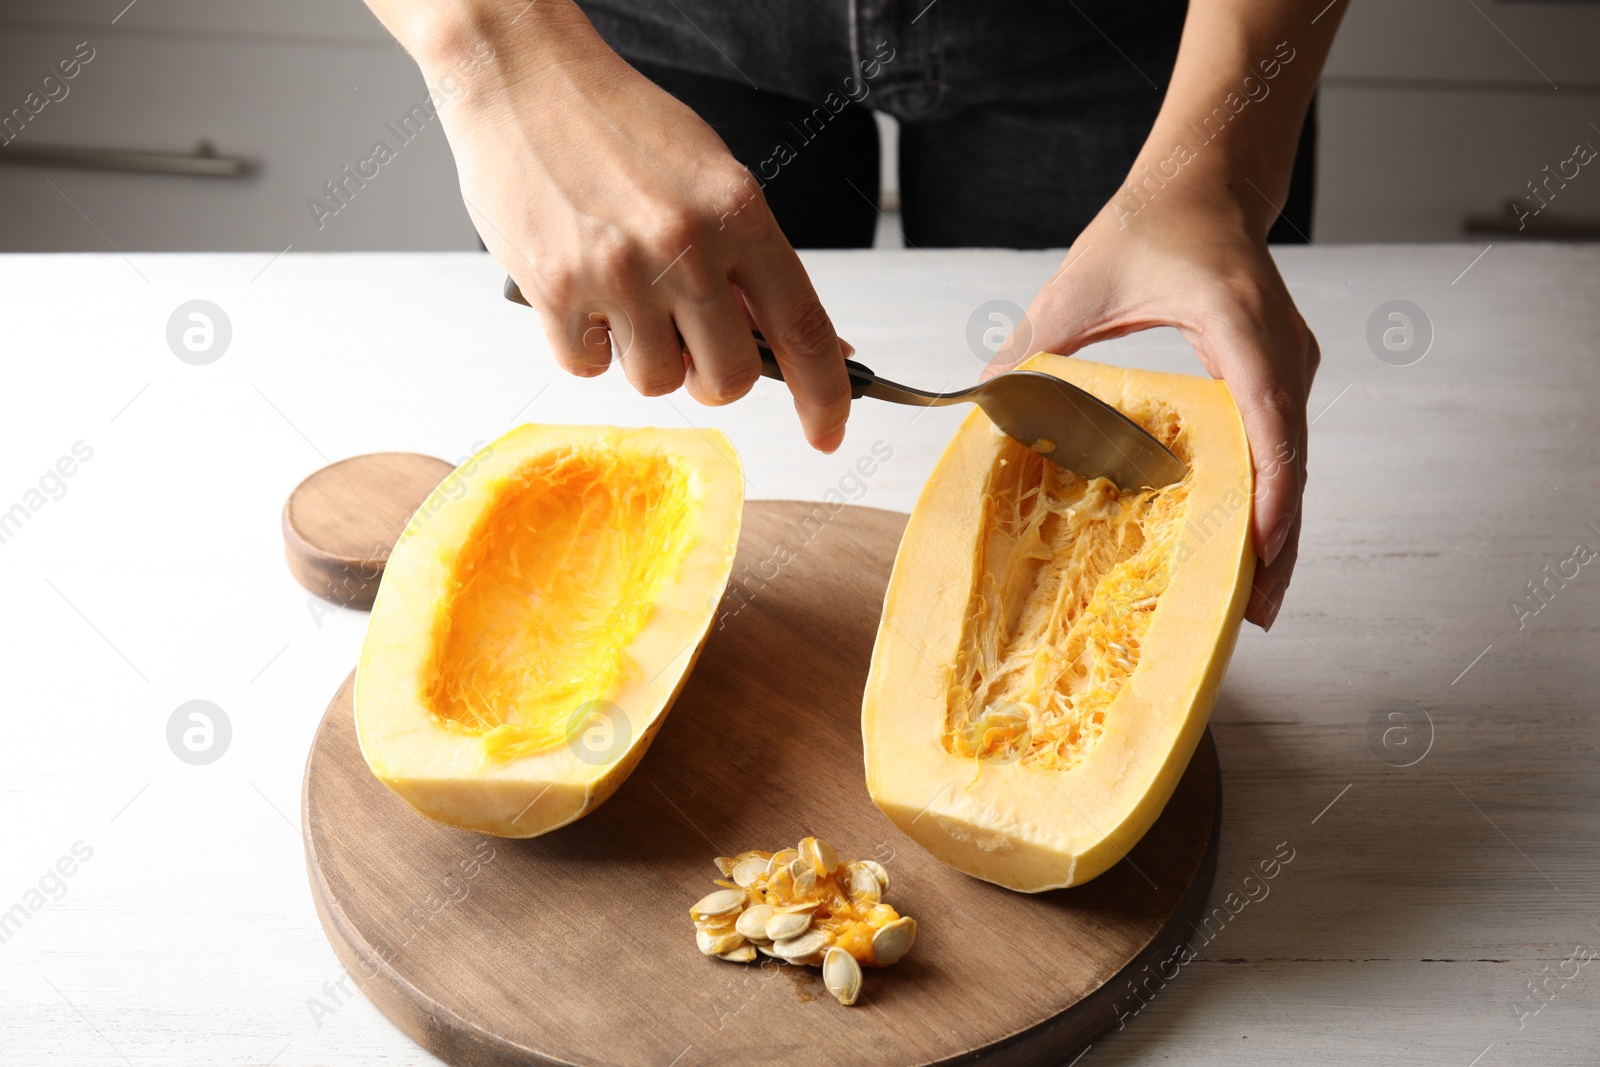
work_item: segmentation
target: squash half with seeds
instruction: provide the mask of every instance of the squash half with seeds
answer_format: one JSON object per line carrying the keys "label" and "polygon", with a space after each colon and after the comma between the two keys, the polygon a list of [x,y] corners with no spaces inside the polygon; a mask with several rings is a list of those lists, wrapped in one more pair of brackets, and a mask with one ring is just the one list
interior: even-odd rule
{"label": "squash half with seeds", "polygon": [[951,441],[917,502],[895,561],[861,712],[868,787],[875,802],[898,826],[944,862],[982,879],[1029,893],[1079,884],[1105,872],[1135,845],[1163,810],[1200,739],[1238,633],[1255,565],[1249,535],[1253,486],[1251,458],[1240,417],[1225,384],[1197,377],[1133,370],[1040,353],[1022,366],[1070,381],[1118,408],[1175,451],[1191,472],[1175,486],[1128,492],[1103,479],[1085,480],[997,433],[981,410],[974,410]]}

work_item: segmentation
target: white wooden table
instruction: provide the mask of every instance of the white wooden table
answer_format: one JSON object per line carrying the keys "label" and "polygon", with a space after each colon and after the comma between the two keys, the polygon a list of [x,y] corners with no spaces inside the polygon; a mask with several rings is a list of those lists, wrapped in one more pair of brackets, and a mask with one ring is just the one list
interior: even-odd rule
{"label": "white wooden table", "polygon": [[[723,410],[633,396],[618,374],[584,382],[555,373],[530,312],[501,301],[499,268],[477,255],[289,256],[0,256],[5,387],[0,512],[20,502],[29,516],[0,546],[5,695],[1,752],[0,1061],[9,1064],[411,1064],[432,1062],[346,985],[310,906],[297,823],[302,764],[315,723],[356,657],[366,617],[309,601],[282,563],[277,511],[294,483],[329,459],[400,448],[457,458],[516,422],[546,420],[720,426],[744,455],[752,497],[814,497],[840,486],[868,505],[907,510],[959,415],[861,403],[838,455],[804,449],[787,396],[772,382]],[[1520,630],[1511,604],[1583,542],[1600,550],[1600,248],[1492,248],[1460,246],[1288,250],[1279,259],[1327,355],[1315,393],[1311,484],[1300,571],[1275,632],[1243,635],[1214,718],[1226,778],[1224,848],[1212,904],[1223,909],[1191,962],[1083,1064],[1593,1064],[1600,1052],[1600,947],[1599,561],[1580,568]],[[903,252],[806,256],[836,323],[877,371],[935,387],[972,378],[980,364],[963,342],[968,313],[991,297],[1025,303],[1058,260],[1049,254]],[[1396,297],[1421,305],[1437,332],[1430,353],[1412,367],[1381,363],[1364,339],[1370,313]],[[166,345],[167,318],[189,299],[213,300],[232,321],[232,345],[214,364],[187,366]],[[233,736],[221,759],[192,767],[168,749],[168,717],[193,698],[224,708]],[[1198,370],[1175,335],[1155,333],[1098,347],[1098,359]],[[846,472],[880,439],[894,454],[859,490]],[[36,497],[27,495],[73,446],[93,454]],[[1293,849],[1272,881],[1246,880],[1259,863]]]}

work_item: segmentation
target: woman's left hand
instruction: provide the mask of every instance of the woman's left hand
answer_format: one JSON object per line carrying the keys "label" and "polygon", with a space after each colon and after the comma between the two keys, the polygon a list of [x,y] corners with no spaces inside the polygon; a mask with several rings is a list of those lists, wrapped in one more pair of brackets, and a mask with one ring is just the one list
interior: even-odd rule
{"label": "woman's left hand", "polygon": [[1255,481],[1252,533],[1258,561],[1245,617],[1267,630],[1279,611],[1296,562],[1301,525],[1301,502],[1306,479],[1307,399],[1320,358],[1318,344],[1294,304],[1267,249],[1258,215],[1198,184],[1185,191],[1174,181],[1137,214],[1109,206],[1080,235],[1054,277],[1039,291],[1028,311],[1029,329],[1016,329],[985,374],[999,373],[1037,350],[1070,355],[1091,343],[1158,326],[1175,326],[1192,345],[1209,374],[1226,381],[1240,410],[1251,449]]}

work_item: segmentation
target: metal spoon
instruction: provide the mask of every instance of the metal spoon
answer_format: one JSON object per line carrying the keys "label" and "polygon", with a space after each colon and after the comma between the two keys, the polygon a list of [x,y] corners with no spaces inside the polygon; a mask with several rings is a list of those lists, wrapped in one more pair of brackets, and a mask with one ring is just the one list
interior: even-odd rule
{"label": "metal spoon", "polygon": [[[854,360],[846,360],[853,398],[868,397],[911,406],[938,407],[967,402],[977,403],[995,426],[1048,459],[1084,477],[1105,477],[1124,489],[1161,487],[1177,482],[1187,474],[1187,467],[1155,438],[1115,408],[1082,389],[1056,377],[1036,371],[1010,371],[973,387],[950,392],[931,392],[888,381]],[[755,333],[764,376],[782,381],[783,374],[770,347],[759,333]]]}
{"label": "metal spoon", "polygon": [[[1155,438],[1115,408],[1082,389],[1052,375],[1031,371],[1009,371],[976,386],[951,392],[931,392],[888,381],[857,361],[846,360],[853,400],[864,396],[910,406],[940,407],[958,403],[978,403],[995,426],[1053,462],[1084,477],[1105,477],[1123,489],[1166,486],[1183,479],[1188,468]],[[752,331],[760,354],[762,375],[782,382],[784,376],[771,348],[759,332]],[[503,292],[507,299],[527,305],[513,280],[507,277]]]}

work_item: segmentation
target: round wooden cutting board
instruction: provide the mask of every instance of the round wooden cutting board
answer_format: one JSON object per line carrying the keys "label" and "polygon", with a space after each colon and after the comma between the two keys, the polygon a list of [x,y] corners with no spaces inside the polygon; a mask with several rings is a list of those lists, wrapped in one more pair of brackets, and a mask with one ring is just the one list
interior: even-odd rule
{"label": "round wooden cutting board", "polygon": [[[906,516],[873,509],[780,502],[748,503],[733,583],[697,667],[641,765],[604,806],[570,826],[524,842],[442,828],[417,815],[370,774],[353,732],[351,680],[336,694],[317,733],[304,776],[303,814],[311,888],[327,936],[357,985],[402,1030],[449,1064],[560,1064],[690,1067],[701,1064],[920,1065],[976,1059],[989,1064],[1065,1065],[1106,1028],[1142,1005],[1133,990],[1170,956],[1205,901],[1215,871],[1220,794],[1215,750],[1208,732],[1165,813],[1126,860],[1086,886],[1038,895],[1017,894],[960,874],[923,851],[874,807],[865,789],[859,724],[860,704],[884,591]],[[888,902],[920,923],[914,951],[896,967],[867,969],[862,1001],[845,1009],[825,992],[816,968],[730,963],[699,955],[687,909],[713,887],[715,855],[789,847],[809,833],[829,841],[843,858],[876,858],[892,876]],[[775,575],[769,561],[781,541],[796,553]]]}
{"label": "round wooden cutting board", "polygon": [[352,457],[319,469],[299,484],[285,503],[281,520],[286,559],[292,574],[309,591],[342,606],[363,609],[371,608],[390,551],[414,512],[441,481],[455,469],[448,461],[414,453],[376,453]]}

